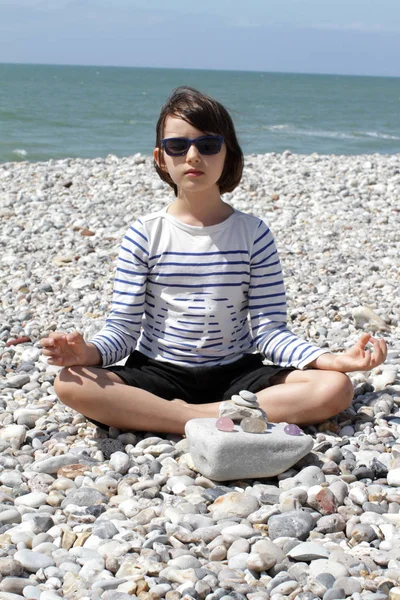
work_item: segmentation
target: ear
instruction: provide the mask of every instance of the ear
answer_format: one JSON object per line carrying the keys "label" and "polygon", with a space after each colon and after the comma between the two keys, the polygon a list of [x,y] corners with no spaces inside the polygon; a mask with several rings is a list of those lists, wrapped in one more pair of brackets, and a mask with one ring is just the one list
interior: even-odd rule
{"label": "ear", "polygon": [[163,160],[162,159],[162,155],[161,150],[157,147],[156,147],[153,152],[153,156],[156,163],[160,169],[166,172],[167,170],[166,166]]}

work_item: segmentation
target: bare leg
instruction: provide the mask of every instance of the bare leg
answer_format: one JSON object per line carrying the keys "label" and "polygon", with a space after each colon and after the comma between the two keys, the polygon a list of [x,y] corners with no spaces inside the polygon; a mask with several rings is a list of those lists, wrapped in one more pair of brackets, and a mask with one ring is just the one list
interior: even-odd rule
{"label": "bare leg", "polygon": [[139,430],[176,433],[180,434],[184,433],[184,426],[189,419],[199,416],[195,410],[194,406],[182,401],[169,401],[154,395],[144,390],[126,385],[115,373],[100,368],[78,367],[69,367],[61,371],[55,382],[55,389],[61,401],[87,417],[122,430]]}
{"label": "bare leg", "polygon": [[[116,374],[102,369],[81,367],[64,368],[55,382],[55,389],[62,402],[88,417],[110,426],[126,430],[139,430],[165,432],[182,434],[187,421],[193,418],[218,417],[219,403],[192,405],[180,400],[168,401],[146,391],[125,385]],[[353,394],[353,387],[347,376],[336,372],[310,370],[308,371],[295,371],[280,375],[275,380],[276,384],[257,393],[261,407],[265,410],[271,422],[286,421],[302,425],[321,422],[349,407]]]}
{"label": "bare leg", "polygon": [[[317,370],[310,370],[302,371],[298,370],[277,375],[272,386],[257,393],[259,404],[267,414],[269,421],[274,422],[280,422],[285,421],[302,425],[319,423],[331,417],[348,408],[353,397],[354,390],[351,381],[345,374],[337,372]],[[203,417],[218,417],[218,405],[214,404],[196,405],[196,409],[201,411]]]}

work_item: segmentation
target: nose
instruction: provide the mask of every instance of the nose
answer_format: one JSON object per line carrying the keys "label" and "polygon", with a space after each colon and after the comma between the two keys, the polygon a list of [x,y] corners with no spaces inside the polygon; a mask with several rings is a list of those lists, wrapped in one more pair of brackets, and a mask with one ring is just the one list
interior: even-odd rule
{"label": "nose", "polygon": [[191,143],[191,144],[186,155],[186,160],[189,162],[199,162],[201,159],[200,154],[196,147],[194,143]]}

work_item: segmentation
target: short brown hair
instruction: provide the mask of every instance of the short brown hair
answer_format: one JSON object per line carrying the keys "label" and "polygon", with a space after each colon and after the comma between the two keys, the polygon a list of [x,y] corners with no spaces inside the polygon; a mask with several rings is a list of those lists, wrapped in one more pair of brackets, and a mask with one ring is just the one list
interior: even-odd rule
{"label": "short brown hair", "polygon": [[[161,143],[163,137],[166,120],[168,116],[176,116],[184,120],[204,133],[223,135],[227,150],[224,168],[218,183],[221,194],[233,191],[241,180],[244,160],[242,151],[238,142],[232,119],[225,107],[217,101],[191,87],[182,86],[175,89],[162,107],[156,128],[156,146],[159,150],[160,162],[162,167],[163,159],[163,151]],[[159,176],[174,189],[175,195],[177,195],[177,187],[170,177],[168,172],[164,170],[154,161],[155,168]]]}

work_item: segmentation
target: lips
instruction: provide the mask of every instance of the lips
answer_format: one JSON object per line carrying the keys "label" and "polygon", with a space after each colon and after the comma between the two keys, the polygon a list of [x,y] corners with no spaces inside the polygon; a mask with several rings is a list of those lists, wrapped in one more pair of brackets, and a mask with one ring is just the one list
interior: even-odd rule
{"label": "lips", "polygon": [[198,176],[203,175],[203,172],[199,170],[191,169],[187,171],[186,170],[186,175],[194,176]]}

